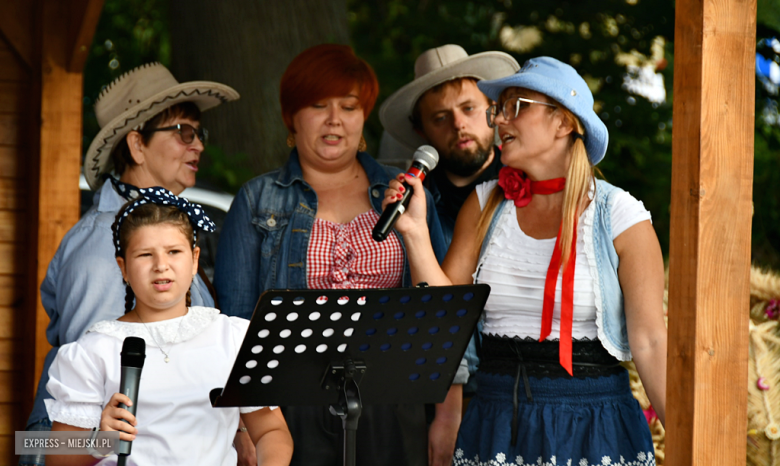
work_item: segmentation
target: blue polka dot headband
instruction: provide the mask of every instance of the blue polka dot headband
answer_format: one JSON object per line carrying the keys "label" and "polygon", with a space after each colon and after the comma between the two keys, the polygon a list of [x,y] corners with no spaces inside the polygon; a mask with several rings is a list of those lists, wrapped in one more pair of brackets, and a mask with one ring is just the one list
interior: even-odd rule
{"label": "blue polka dot headband", "polygon": [[121,248],[119,236],[123,222],[128,216],[132,212],[139,207],[146,204],[153,204],[165,206],[173,206],[186,213],[193,227],[193,232],[194,238],[193,247],[197,243],[198,231],[213,232],[216,230],[216,226],[206,214],[201,205],[195,203],[191,203],[185,198],[177,196],[163,187],[154,187],[150,188],[138,188],[139,197],[133,201],[126,204],[118,213],[115,221],[112,226],[113,238],[117,257],[121,252]]}

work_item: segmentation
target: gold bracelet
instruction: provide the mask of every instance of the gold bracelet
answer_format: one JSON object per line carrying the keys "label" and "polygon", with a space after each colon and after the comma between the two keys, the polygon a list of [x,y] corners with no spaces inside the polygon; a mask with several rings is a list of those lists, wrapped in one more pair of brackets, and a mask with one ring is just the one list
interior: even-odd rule
{"label": "gold bracelet", "polygon": [[248,431],[247,427],[238,427],[237,433],[238,432],[246,432]]}

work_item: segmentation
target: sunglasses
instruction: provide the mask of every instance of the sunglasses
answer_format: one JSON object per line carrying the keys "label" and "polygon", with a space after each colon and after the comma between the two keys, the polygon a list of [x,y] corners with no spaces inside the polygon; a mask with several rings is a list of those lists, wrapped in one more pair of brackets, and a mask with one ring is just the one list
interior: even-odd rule
{"label": "sunglasses", "polygon": [[188,124],[179,124],[171,126],[148,130],[148,133],[162,131],[174,131],[178,133],[181,139],[184,144],[190,144],[193,142],[196,135],[201,142],[205,145],[208,140],[208,132],[204,127],[196,128]]}
{"label": "sunglasses", "polygon": [[[555,108],[558,106],[549,103],[528,99],[521,97],[507,99],[501,107],[502,115],[506,121],[510,121],[516,118],[521,110],[528,108],[532,103],[544,105]],[[486,112],[488,126],[494,129],[496,125],[495,120],[498,115],[498,105],[494,104],[489,107]]]}

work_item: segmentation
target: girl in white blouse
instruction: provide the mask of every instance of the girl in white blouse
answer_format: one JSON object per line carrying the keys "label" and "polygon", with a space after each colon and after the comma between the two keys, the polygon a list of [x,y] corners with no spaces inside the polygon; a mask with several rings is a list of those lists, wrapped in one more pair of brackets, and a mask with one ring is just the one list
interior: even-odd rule
{"label": "girl in white blouse", "polygon": [[[189,290],[198,265],[197,229],[212,231],[214,226],[198,205],[190,203],[161,188],[149,188],[119,211],[114,227],[114,238],[118,265],[127,284],[126,314],[117,320],[98,322],[75,342],[63,346],[52,364],[47,389],[54,399],[45,401],[55,431],[98,430],[120,432],[120,439],[133,442],[132,453],[127,458],[127,465],[167,465],[200,464],[236,466],[237,458],[232,442],[241,419],[256,446],[258,465],[288,465],[292,454],[292,439],[280,410],[274,407],[234,408],[211,408],[209,390],[223,385],[227,379],[249,324],[245,319],[221,315],[216,308],[189,307]],[[124,339],[129,336],[143,337],[147,348],[140,384],[135,417],[119,403],[130,405],[131,399],[119,392],[120,370],[120,353]],[[84,456],[48,456],[47,465],[114,465],[118,457],[97,458]]]}
{"label": "girl in white blouse", "polygon": [[[666,329],[663,316],[664,271],[661,249],[643,205],[624,191],[594,177],[594,166],[607,154],[608,130],[593,110],[593,97],[586,83],[572,67],[547,56],[528,60],[514,76],[477,83],[481,91],[498,103],[488,110],[488,123],[497,129],[503,144],[499,180],[480,185],[464,205],[457,220],[453,241],[441,268],[437,265],[427,234],[419,180],[407,177],[405,181],[415,189],[408,210],[395,224],[407,247],[413,281],[436,285],[488,283],[492,290],[485,309],[477,392],[462,420],[454,461],[454,465],[618,464],[655,465],[653,445],[646,419],[631,393],[627,373],[618,363],[633,358],[655,411],[664,423],[666,376]],[[386,193],[385,205],[399,197],[404,187],[395,179]]]}

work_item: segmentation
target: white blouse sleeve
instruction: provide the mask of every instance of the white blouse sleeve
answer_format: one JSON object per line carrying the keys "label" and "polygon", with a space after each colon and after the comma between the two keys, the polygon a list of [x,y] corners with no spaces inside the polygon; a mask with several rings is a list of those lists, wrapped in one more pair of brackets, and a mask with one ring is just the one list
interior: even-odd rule
{"label": "white blouse sleeve", "polygon": [[611,206],[612,236],[613,240],[629,228],[636,224],[646,220],[651,220],[651,213],[644,207],[643,202],[638,200],[627,192],[622,190],[615,193],[613,197]]}
{"label": "white blouse sleeve", "polygon": [[49,380],[46,386],[47,391],[52,395],[54,399],[46,399],[45,402],[49,417],[52,422],[58,422],[72,426],[89,429],[99,427],[105,396],[105,376],[98,368],[95,361],[82,345],[82,338],[78,341],[62,346],[49,369]]}
{"label": "white blouse sleeve", "polygon": [[[230,317],[231,328],[233,337],[232,345],[234,349],[233,354],[234,362],[239,352],[249,326],[249,320],[238,317]],[[268,406],[258,406],[256,407],[240,407],[239,410],[241,414],[245,414],[260,410]],[[270,406],[269,408],[273,410],[277,408],[277,406]]]}
{"label": "white blouse sleeve", "polygon": [[480,209],[483,210],[491,193],[498,183],[498,180],[490,180],[480,184],[475,187],[480,205]]}

